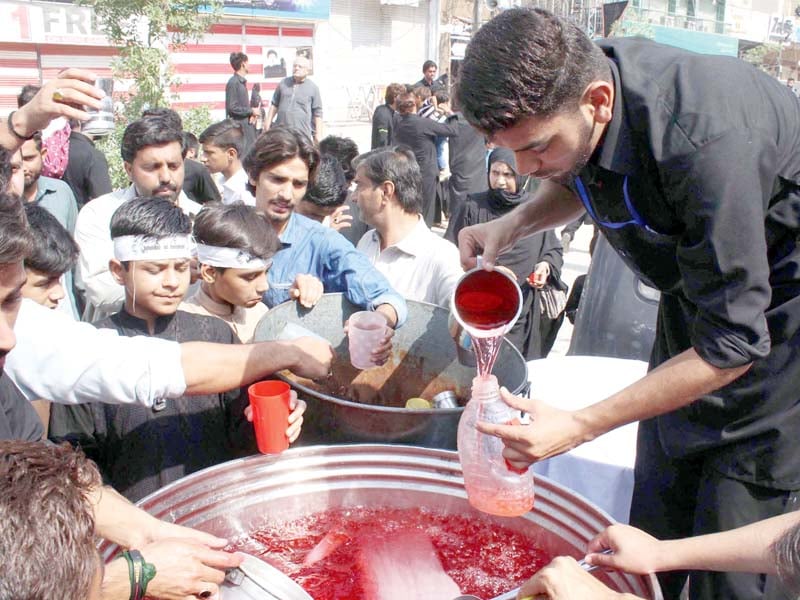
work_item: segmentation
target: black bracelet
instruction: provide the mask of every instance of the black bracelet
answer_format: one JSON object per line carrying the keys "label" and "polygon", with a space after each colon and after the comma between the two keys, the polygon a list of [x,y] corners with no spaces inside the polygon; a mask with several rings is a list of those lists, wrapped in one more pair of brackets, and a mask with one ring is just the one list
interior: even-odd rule
{"label": "black bracelet", "polygon": [[36,135],[36,131],[30,135],[31,136],[26,137],[21,134],[14,128],[13,121],[13,117],[17,111],[15,110],[8,115],[7,119],[7,123],[9,131],[18,139],[22,141],[28,141],[32,139]]}

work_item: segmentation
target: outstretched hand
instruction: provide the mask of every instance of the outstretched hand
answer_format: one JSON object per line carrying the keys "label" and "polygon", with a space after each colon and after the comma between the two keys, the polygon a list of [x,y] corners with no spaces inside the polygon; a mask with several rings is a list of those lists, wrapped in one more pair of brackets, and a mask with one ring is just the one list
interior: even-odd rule
{"label": "outstretched hand", "polygon": [[[624,571],[636,574],[647,574],[658,572],[664,544],[654,537],[636,528],[626,525],[616,524],[607,528],[590,541],[585,561],[594,566]],[[612,553],[602,555],[602,551],[611,549]]]}

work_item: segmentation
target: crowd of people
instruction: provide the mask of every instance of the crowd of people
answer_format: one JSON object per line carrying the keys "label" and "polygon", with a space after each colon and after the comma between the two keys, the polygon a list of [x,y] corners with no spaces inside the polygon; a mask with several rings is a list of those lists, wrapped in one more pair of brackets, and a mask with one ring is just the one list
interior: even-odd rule
{"label": "crowd of people", "polygon": [[[679,598],[690,570],[689,595],[693,598],[789,598],[800,582],[800,520],[793,512],[800,475],[793,439],[798,411],[797,300],[800,290],[797,136],[786,135],[800,127],[800,104],[790,90],[738,61],[696,55],[638,40],[591,41],[579,29],[540,9],[513,9],[499,15],[475,34],[461,68],[454,102],[431,60],[423,65],[423,78],[412,86],[391,83],[373,121],[372,149],[363,153],[351,139],[325,135],[319,89],[309,78],[309,57],[299,55],[265,111],[247,88],[248,56],[233,52],[225,119],[196,134],[184,131],[180,116],[169,108],[151,108],[126,126],[119,150],[130,185],[113,191],[105,158],[80,127],[102,96],[91,73],[71,68],[49,83],[21,90],[18,109],[0,124],[0,477],[0,555],[9,563],[0,583],[0,598],[41,598],[53,591],[62,598],[210,597],[239,557],[221,551],[227,540],[156,520],[130,503],[187,474],[256,451],[244,385],[284,369],[312,379],[327,376],[334,356],[330,345],[315,337],[256,343],[256,326],[269,309],[286,301],[312,308],[324,293],[341,292],[351,303],[384,316],[388,332],[372,355],[379,365],[390,356],[394,331],[407,321],[409,299],[448,307],[455,284],[481,253],[485,268],[508,268],[523,289],[524,311],[508,337],[527,360],[547,356],[564,315],[563,249],[552,228],[589,217],[631,267],[662,292],[657,339],[648,376],[582,412],[567,412],[503,392],[505,401],[533,416],[530,425],[478,425],[506,442],[505,459],[516,469],[560,453],[626,423],[640,420],[631,524],[602,532],[587,548],[588,563],[635,573],[659,573],[666,598]],[[568,558],[559,558],[523,586],[519,596],[543,594],[554,600],[619,597]],[[120,544],[127,552],[103,569],[93,546],[98,535]],[[285,434],[291,442],[300,436],[306,404],[293,393]],[[731,92],[745,80],[753,93]],[[431,228],[448,219],[443,236]],[[763,112],[756,96],[774,108]]]}

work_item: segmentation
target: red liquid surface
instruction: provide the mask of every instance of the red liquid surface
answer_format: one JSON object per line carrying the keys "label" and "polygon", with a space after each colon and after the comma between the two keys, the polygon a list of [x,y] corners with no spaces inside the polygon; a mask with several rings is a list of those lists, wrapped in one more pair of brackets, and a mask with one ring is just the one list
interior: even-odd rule
{"label": "red liquid surface", "polygon": [[459,315],[464,323],[468,326],[483,330],[495,329],[509,323],[515,316],[519,308],[519,296],[515,285],[508,277],[495,271],[480,270],[475,272],[463,279],[456,289],[455,296],[455,305]]}
{"label": "red liquid surface", "polygon": [[[365,555],[369,553],[371,541],[383,539],[400,530],[422,531],[429,536],[444,569],[460,587],[462,594],[474,594],[482,598],[490,599],[517,587],[550,561],[551,557],[523,534],[474,515],[456,515],[440,513],[426,509],[360,508],[335,509],[257,531],[233,543],[234,549],[249,552],[264,559],[294,579],[316,600],[373,600],[367,590],[375,589],[373,583],[367,580],[362,566]],[[308,554],[327,534],[325,557],[309,566],[302,565]],[[403,556],[397,556],[398,568],[402,568]]]}

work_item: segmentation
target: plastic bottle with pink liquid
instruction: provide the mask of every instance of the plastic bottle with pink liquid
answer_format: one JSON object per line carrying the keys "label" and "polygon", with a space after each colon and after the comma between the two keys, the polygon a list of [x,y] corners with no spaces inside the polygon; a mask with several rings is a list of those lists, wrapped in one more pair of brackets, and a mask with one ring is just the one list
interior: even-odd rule
{"label": "plastic bottle with pink liquid", "polygon": [[475,428],[478,421],[499,424],[518,423],[519,412],[501,400],[497,378],[493,375],[486,377],[474,377],[472,384],[472,395],[463,412],[459,422],[457,444],[466,489],[470,504],[478,510],[494,515],[511,517],[523,515],[534,506],[534,488],[533,471],[529,469],[522,473],[511,470],[502,455],[503,442],[498,438],[480,432]]}

